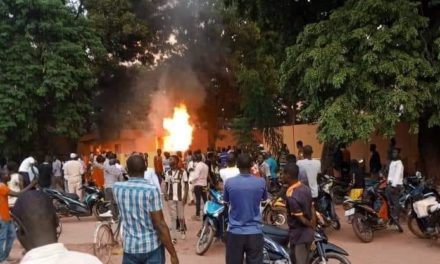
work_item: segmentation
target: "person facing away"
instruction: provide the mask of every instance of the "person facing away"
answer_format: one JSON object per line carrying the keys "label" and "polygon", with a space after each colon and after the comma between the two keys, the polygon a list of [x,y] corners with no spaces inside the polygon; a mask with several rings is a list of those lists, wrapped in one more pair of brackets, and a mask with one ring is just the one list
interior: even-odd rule
{"label": "person facing away", "polygon": [[351,162],[350,170],[350,174],[352,178],[351,180],[350,187],[351,187],[350,194],[350,198],[354,200],[360,199],[362,196],[365,186],[365,181],[363,173],[360,167],[359,161],[355,160],[354,158]]}
{"label": "person facing away", "polygon": [[76,193],[80,199],[81,201],[82,196],[82,192],[80,189],[82,185],[82,176],[84,173],[84,169],[81,163],[77,160],[77,156],[75,153],[71,153],[70,156],[70,160],[65,163],[63,167],[65,179],[67,180],[68,193]]}
{"label": "person facing away", "polygon": [[404,172],[404,167],[402,162],[400,158],[400,151],[398,148],[394,148],[391,154],[391,161],[389,167],[388,175],[387,182],[388,180],[388,185],[386,189],[386,194],[390,207],[390,214],[394,222],[397,224],[399,223],[400,213],[399,197],[402,189]]}
{"label": "person facing away", "polygon": [[222,150],[220,154],[219,153],[220,165],[221,168],[225,168],[227,165],[228,152],[227,152],[226,148],[222,148]]}
{"label": "person facing away", "polygon": [[246,253],[246,260],[248,264],[259,264],[263,263],[263,251],[264,241],[262,231],[262,217],[260,211],[260,202],[267,199],[267,194],[266,183],[264,179],[255,177],[250,174],[250,170],[252,165],[252,159],[250,155],[246,154],[240,154],[237,159],[237,165],[240,171],[240,174],[227,180],[224,189],[224,201],[229,204],[229,220],[228,231],[226,246],[226,264],[232,264],[243,263],[244,256]]}
{"label": "person facing away", "polygon": [[223,184],[225,184],[227,180],[240,174],[240,172],[238,168],[236,166],[236,156],[234,153],[230,153],[227,155],[227,159],[226,161],[227,167],[225,168],[220,169],[219,173]]}
{"label": "person facing away", "polygon": [[64,183],[62,171],[62,164],[59,158],[55,156],[53,157],[52,168],[52,172],[53,178],[52,187],[55,188],[59,188],[60,190],[64,190]]}
{"label": "person facing away", "polygon": [[17,237],[19,241],[26,251],[26,253],[20,263],[23,264],[57,264],[61,263],[66,264],[102,264],[95,256],[87,254],[68,250],[62,243],[58,243],[56,228],[59,220],[57,216],[51,200],[47,195],[42,192],[34,190],[21,194],[12,210],[18,228]]}
{"label": "person facing away", "polygon": [[278,183],[278,173],[277,175],[278,166],[276,160],[273,158],[271,153],[269,151],[266,156],[266,158],[265,163],[269,166],[270,172],[270,182],[272,187],[276,186]]}
{"label": "person facing away", "polygon": [[290,153],[287,147],[287,146],[288,145],[283,143],[281,149],[279,153],[279,160],[278,158],[280,166],[281,167],[285,166],[287,161],[286,160],[287,155]]}
{"label": "person facing away", "polygon": [[[110,202],[110,211],[100,215],[100,216],[104,217],[108,217],[112,216],[114,220],[117,220],[119,216],[113,193],[113,187],[114,183],[118,182],[123,180],[123,175],[120,169],[116,165],[116,155],[112,153],[108,155],[108,161],[104,162],[104,188],[105,200]],[[110,214],[111,211],[111,216]]]}
{"label": "person facing away", "polygon": [[310,145],[306,145],[303,149],[304,156],[304,160],[299,160],[298,159],[297,164],[300,169],[304,171],[307,177],[308,186],[310,187],[312,198],[316,199],[318,196],[318,174],[321,173],[321,162],[318,160],[313,160],[312,158],[313,150],[311,146]]}
{"label": "person facing away", "polygon": [[[184,240],[186,236],[184,209],[187,202],[189,189],[187,172],[178,166],[179,158],[176,154],[170,157],[170,170],[166,173],[165,177],[166,189],[164,197],[165,201],[167,201],[169,206],[169,211],[171,223],[171,235],[173,244],[177,244],[177,233],[180,232],[182,240]],[[179,225],[179,230],[177,230],[177,222]]]}
{"label": "person facing away", "polygon": [[170,159],[170,153],[168,152],[164,152],[163,167],[163,173],[166,173],[170,168],[170,163],[169,165]]}
{"label": "person facing away", "polygon": [[201,202],[202,198],[205,204],[207,200],[207,190],[206,190],[208,183],[209,171],[209,167],[202,160],[202,156],[201,151],[196,151],[194,155],[195,164],[194,171],[194,175],[192,179],[192,183],[194,187],[194,192],[196,203],[196,209],[195,216],[192,217],[193,220],[200,220]]}
{"label": "person facing away", "polygon": [[129,157],[127,161],[127,166],[129,177],[128,181],[115,183],[113,187],[115,197],[121,216],[123,240],[123,264],[165,264],[165,247],[171,257],[171,264],[179,264],[178,257],[171,240],[170,232],[163,216],[161,198],[159,190],[155,186],[148,184],[144,178],[144,173],[147,168],[144,158],[138,154],[134,154]]}
{"label": "person facing away", "polygon": [[[297,264],[309,264],[310,246],[314,239],[314,228],[316,224],[316,215],[310,189],[298,180],[299,167],[295,164],[291,163],[287,164],[283,172],[283,179],[287,184],[289,186],[286,193],[287,201],[286,205],[287,209],[287,217],[289,228],[290,251],[291,259]],[[305,157],[307,159],[306,154]]]}
{"label": "person facing away", "polygon": [[162,157],[162,151],[161,149],[157,149],[157,154],[158,155],[154,156],[154,169],[155,173],[159,178],[159,182],[161,182],[164,174],[164,167]]}
{"label": "person facing away", "polygon": [[160,193],[161,191],[161,182],[160,184],[161,177],[158,176],[153,168],[148,168],[148,155],[145,159],[147,169],[144,173],[144,178],[147,182],[147,183],[156,187],[156,189],[157,187]]}
{"label": "person facing away", "polygon": [[303,143],[301,140],[296,142],[296,146],[298,151],[298,154],[297,159],[300,160],[304,159],[303,149],[304,145],[303,147]]}
{"label": "person facing away", "polygon": [[370,160],[370,172],[372,176],[377,176],[380,171],[382,167],[381,162],[380,155],[376,149],[376,145],[371,143],[370,148],[371,155]]}
{"label": "person facing away", "polygon": [[23,181],[23,186],[26,187],[30,184],[31,181],[32,167],[37,163],[34,157],[32,156],[30,156],[22,161],[19,167],[19,168],[18,172],[22,175]]}
{"label": "person facing away", "polygon": [[103,189],[104,187],[104,165],[105,159],[102,155],[98,155],[94,161],[93,160],[92,171],[92,179],[97,187],[100,189]]}
{"label": "person facing away", "polygon": [[46,155],[44,159],[44,162],[38,166],[39,175],[38,180],[39,178],[39,184],[41,188],[48,188],[51,186],[52,174],[53,169],[52,166],[52,159],[50,156]]}

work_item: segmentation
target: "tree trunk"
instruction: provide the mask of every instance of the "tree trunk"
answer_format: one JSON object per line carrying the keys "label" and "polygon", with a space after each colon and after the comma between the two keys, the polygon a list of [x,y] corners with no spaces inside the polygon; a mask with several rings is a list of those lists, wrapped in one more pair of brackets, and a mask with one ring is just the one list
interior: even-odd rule
{"label": "tree trunk", "polygon": [[440,127],[435,127],[429,128],[427,120],[423,120],[419,122],[420,127],[418,137],[418,141],[420,157],[420,164],[418,164],[418,169],[421,169],[422,173],[429,178],[434,179],[437,184],[440,184]]}

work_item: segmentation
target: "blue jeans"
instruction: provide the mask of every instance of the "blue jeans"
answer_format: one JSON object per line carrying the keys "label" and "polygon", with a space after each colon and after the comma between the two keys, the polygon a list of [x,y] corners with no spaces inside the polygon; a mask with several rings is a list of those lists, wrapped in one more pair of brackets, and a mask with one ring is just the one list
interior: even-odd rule
{"label": "blue jeans", "polygon": [[15,229],[15,227],[12,221],[5,222],[0,220],[0,262],[6,260],[9,256],[14,240],[16,236]]}
{"label": "blue jeans", "polygon": [[164,246],[162,245],[156,249],[148,253],[140,253],[136,254],[128,253],[124,252],[122,264],[165,264],[165,255]]}

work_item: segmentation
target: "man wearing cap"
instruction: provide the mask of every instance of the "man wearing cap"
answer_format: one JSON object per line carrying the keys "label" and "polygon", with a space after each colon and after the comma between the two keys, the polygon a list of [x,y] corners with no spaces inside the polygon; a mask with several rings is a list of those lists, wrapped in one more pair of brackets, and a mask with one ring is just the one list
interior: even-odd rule
{"label": "man wearing cap", "polygon": [[68,192],[71,193],[76,193],[79,197],[81,201],[82,195],[82,191],[80,190],[82,183],[82,175],[84,174],[84,170],[83,166],[80,161],[77,160],[77,156],[75,153],[71,153],[70,156],[70,160],[65,163],[63,167],[64,173],[64,175],[67,181]]}

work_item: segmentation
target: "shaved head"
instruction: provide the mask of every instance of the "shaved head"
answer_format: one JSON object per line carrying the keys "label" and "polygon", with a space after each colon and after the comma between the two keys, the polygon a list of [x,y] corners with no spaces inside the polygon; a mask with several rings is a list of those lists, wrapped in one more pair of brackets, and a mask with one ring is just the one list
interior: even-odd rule
{"label": "shaved head", "polygon": [[56,230],[58,223],[58,218],[51,199],[43,192],[33,190],[35,191],[28,191],[20,195],[15,204],[12,210],[13,215],[19,226],[19,230],[17,236],[18,239],[24,248],[28,251],[34,248],[57,242],[57,237]]}
{"label": "shaved head", "polygon": [[127,163],[128,175],[129,173],[130,177],[143,177],[144,175],[144,173],[147,169],[146,164],[144,158],[140,155],[133,155],[128,158]]}

